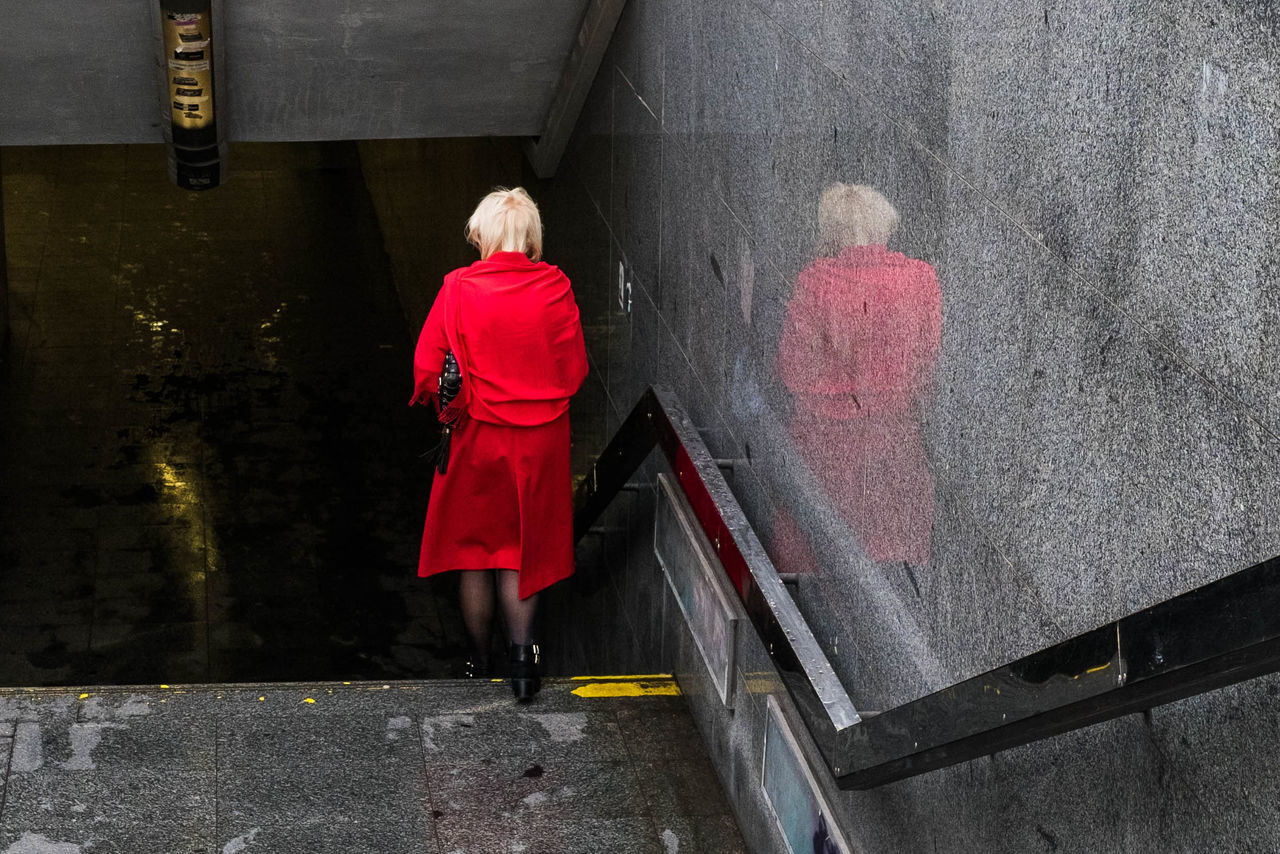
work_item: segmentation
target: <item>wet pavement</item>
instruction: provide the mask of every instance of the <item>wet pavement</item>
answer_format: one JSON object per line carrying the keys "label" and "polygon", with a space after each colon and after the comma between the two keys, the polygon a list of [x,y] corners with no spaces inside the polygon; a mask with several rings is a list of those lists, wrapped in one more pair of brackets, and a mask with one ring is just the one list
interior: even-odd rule
{"label": "wet pavement", "polygon": [[684,703],[670,680],[629,677],[611,680],[552,680],[532,706],[515,705],[506,686],[489,682],[278,685],[62,692],[0,691],[0,772],[5,776],[0,815],[0,851],[10,854],[352,854],[570,854],[675,854],[733,854],[746,850]]}
{"label": "wet pavement", "polygon": [[190,194],[170,186],[162,146],[77,147],[3,150],[3,181],[13,337],[0,371],[0,685],[45,685],[422,678],[455,675],[463,637],[449,578],[423,581],[413,576],[430,470],[417,456],[430,445],[423,413],[408,410],[411,342],[352,144],[233,145],[230,182],[216,191]]}

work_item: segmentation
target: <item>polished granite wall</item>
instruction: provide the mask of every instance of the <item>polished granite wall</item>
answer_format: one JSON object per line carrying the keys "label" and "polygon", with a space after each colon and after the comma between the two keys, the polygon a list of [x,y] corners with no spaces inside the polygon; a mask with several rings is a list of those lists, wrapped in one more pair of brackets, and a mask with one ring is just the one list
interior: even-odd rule
{"label": "polished granite wall", "polygon": [[[649,382],[675,388],[717,456],[739,459],[734,488],[780,569],[803,574],[798,602],[856,702],[865,709],[900,703],[1280,553],[1280,524],[1272,510],[1280,469],[1277,247],[1280,18],[1268,4],[1000,3],[631,0],[556,179],[533,188],[552,231],[575,234],[550,256],[573,275],[606,408],[596,417],[606,437]],[[1271,850],[1279,838],[1275,678],[1266,678],[841,800],[848,831],[860,850]],[[920,263],[892,276],[856,253],[840,263],[821,261],[817,200],[834,181],[875,186],[901,215],[888,247]],[[725,742],[721,770],[731,791],[748,791],[755,747],[712,727],[708,734]],[[673,614],[635,593],[626,618],[649,613],[669,631]],[[640,524],[616,535],[633,562],[649,547]],[[820,383],[847,393],[841,400],[814,399]],[[940,311],[928,301],[930,274],[940,290]],[[937,351],[928,346],[931,324],[941,325]]]}

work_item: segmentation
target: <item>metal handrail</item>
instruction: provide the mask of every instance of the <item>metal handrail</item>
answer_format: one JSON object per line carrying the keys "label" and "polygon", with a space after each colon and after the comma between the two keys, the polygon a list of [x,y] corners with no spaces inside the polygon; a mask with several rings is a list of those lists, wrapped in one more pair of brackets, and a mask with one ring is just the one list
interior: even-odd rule
{"label": "metal handrail", "polygon": [[774,661],[800,705],[824,710],[806,721],[815,737],[832,746],[835,738],[861,722],[858,712],[783,584],[710,452],[687,414],[671,392],[651,387],[646,391],[576,491],[575,538],[580,540],[656,445],[662,449],[678,483]]}
{"label": "metal handrail", "polygon": [[681,405],[670,391],[648,388],[576,491],[575,538],[582,538],[656,445],[661,448],[702,529],[743,602],[817,746],[841,789],[870,788],[1280,670],[1280,556],[1256,565],[921,698],[864,718],[860,716],[783,584],[716,463]]}

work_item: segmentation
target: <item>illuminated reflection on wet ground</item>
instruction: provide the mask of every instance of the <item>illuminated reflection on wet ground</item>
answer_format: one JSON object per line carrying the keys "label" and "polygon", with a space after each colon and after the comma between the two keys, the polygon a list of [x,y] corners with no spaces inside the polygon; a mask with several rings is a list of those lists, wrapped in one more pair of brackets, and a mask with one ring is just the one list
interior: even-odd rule
{"label": "illuminated reflection on wet ground", "polygon": [[13,345],[0,373],[0,685],[422,677],[454,675],[461,634],[447,579],[424,583],[413,576],[429,471],[416,457],[428,444],[421,415],[407,410],[409,340],[352,146],[326,145],[234,147],[230,183],[207,195],[181,192],[168,184],[162,147],[5,149],[4,184],[13,316]]}

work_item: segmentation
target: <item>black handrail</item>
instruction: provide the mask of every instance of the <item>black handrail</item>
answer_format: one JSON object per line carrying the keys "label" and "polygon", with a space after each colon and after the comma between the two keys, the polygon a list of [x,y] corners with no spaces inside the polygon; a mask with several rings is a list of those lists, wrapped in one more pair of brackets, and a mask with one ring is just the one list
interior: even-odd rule
{"label": "black handrail", "polygon": [[692,421],[670,392],[652,387],[646,391],[583,481],[578,485],[574,535],[580,540],[656,445],[661,447],[680,487],[769,652],[798,704],[811,711],[805,720],[815,738],[831,750],[837,736],[862,720],[783,584]]}
{"label": "black handrail", "polygon": [[661,447],[702,528],[743,601],[818,748],[841,789],[867,789],[1280,670],[1280,557],[1274,558],[893,709],[861,718],[805,625],[795,626],[794,606],[726,482],[683,409],[669,391],[651,388],[642,397],[578,489],[574,535],[582,537],[655,446]]}

